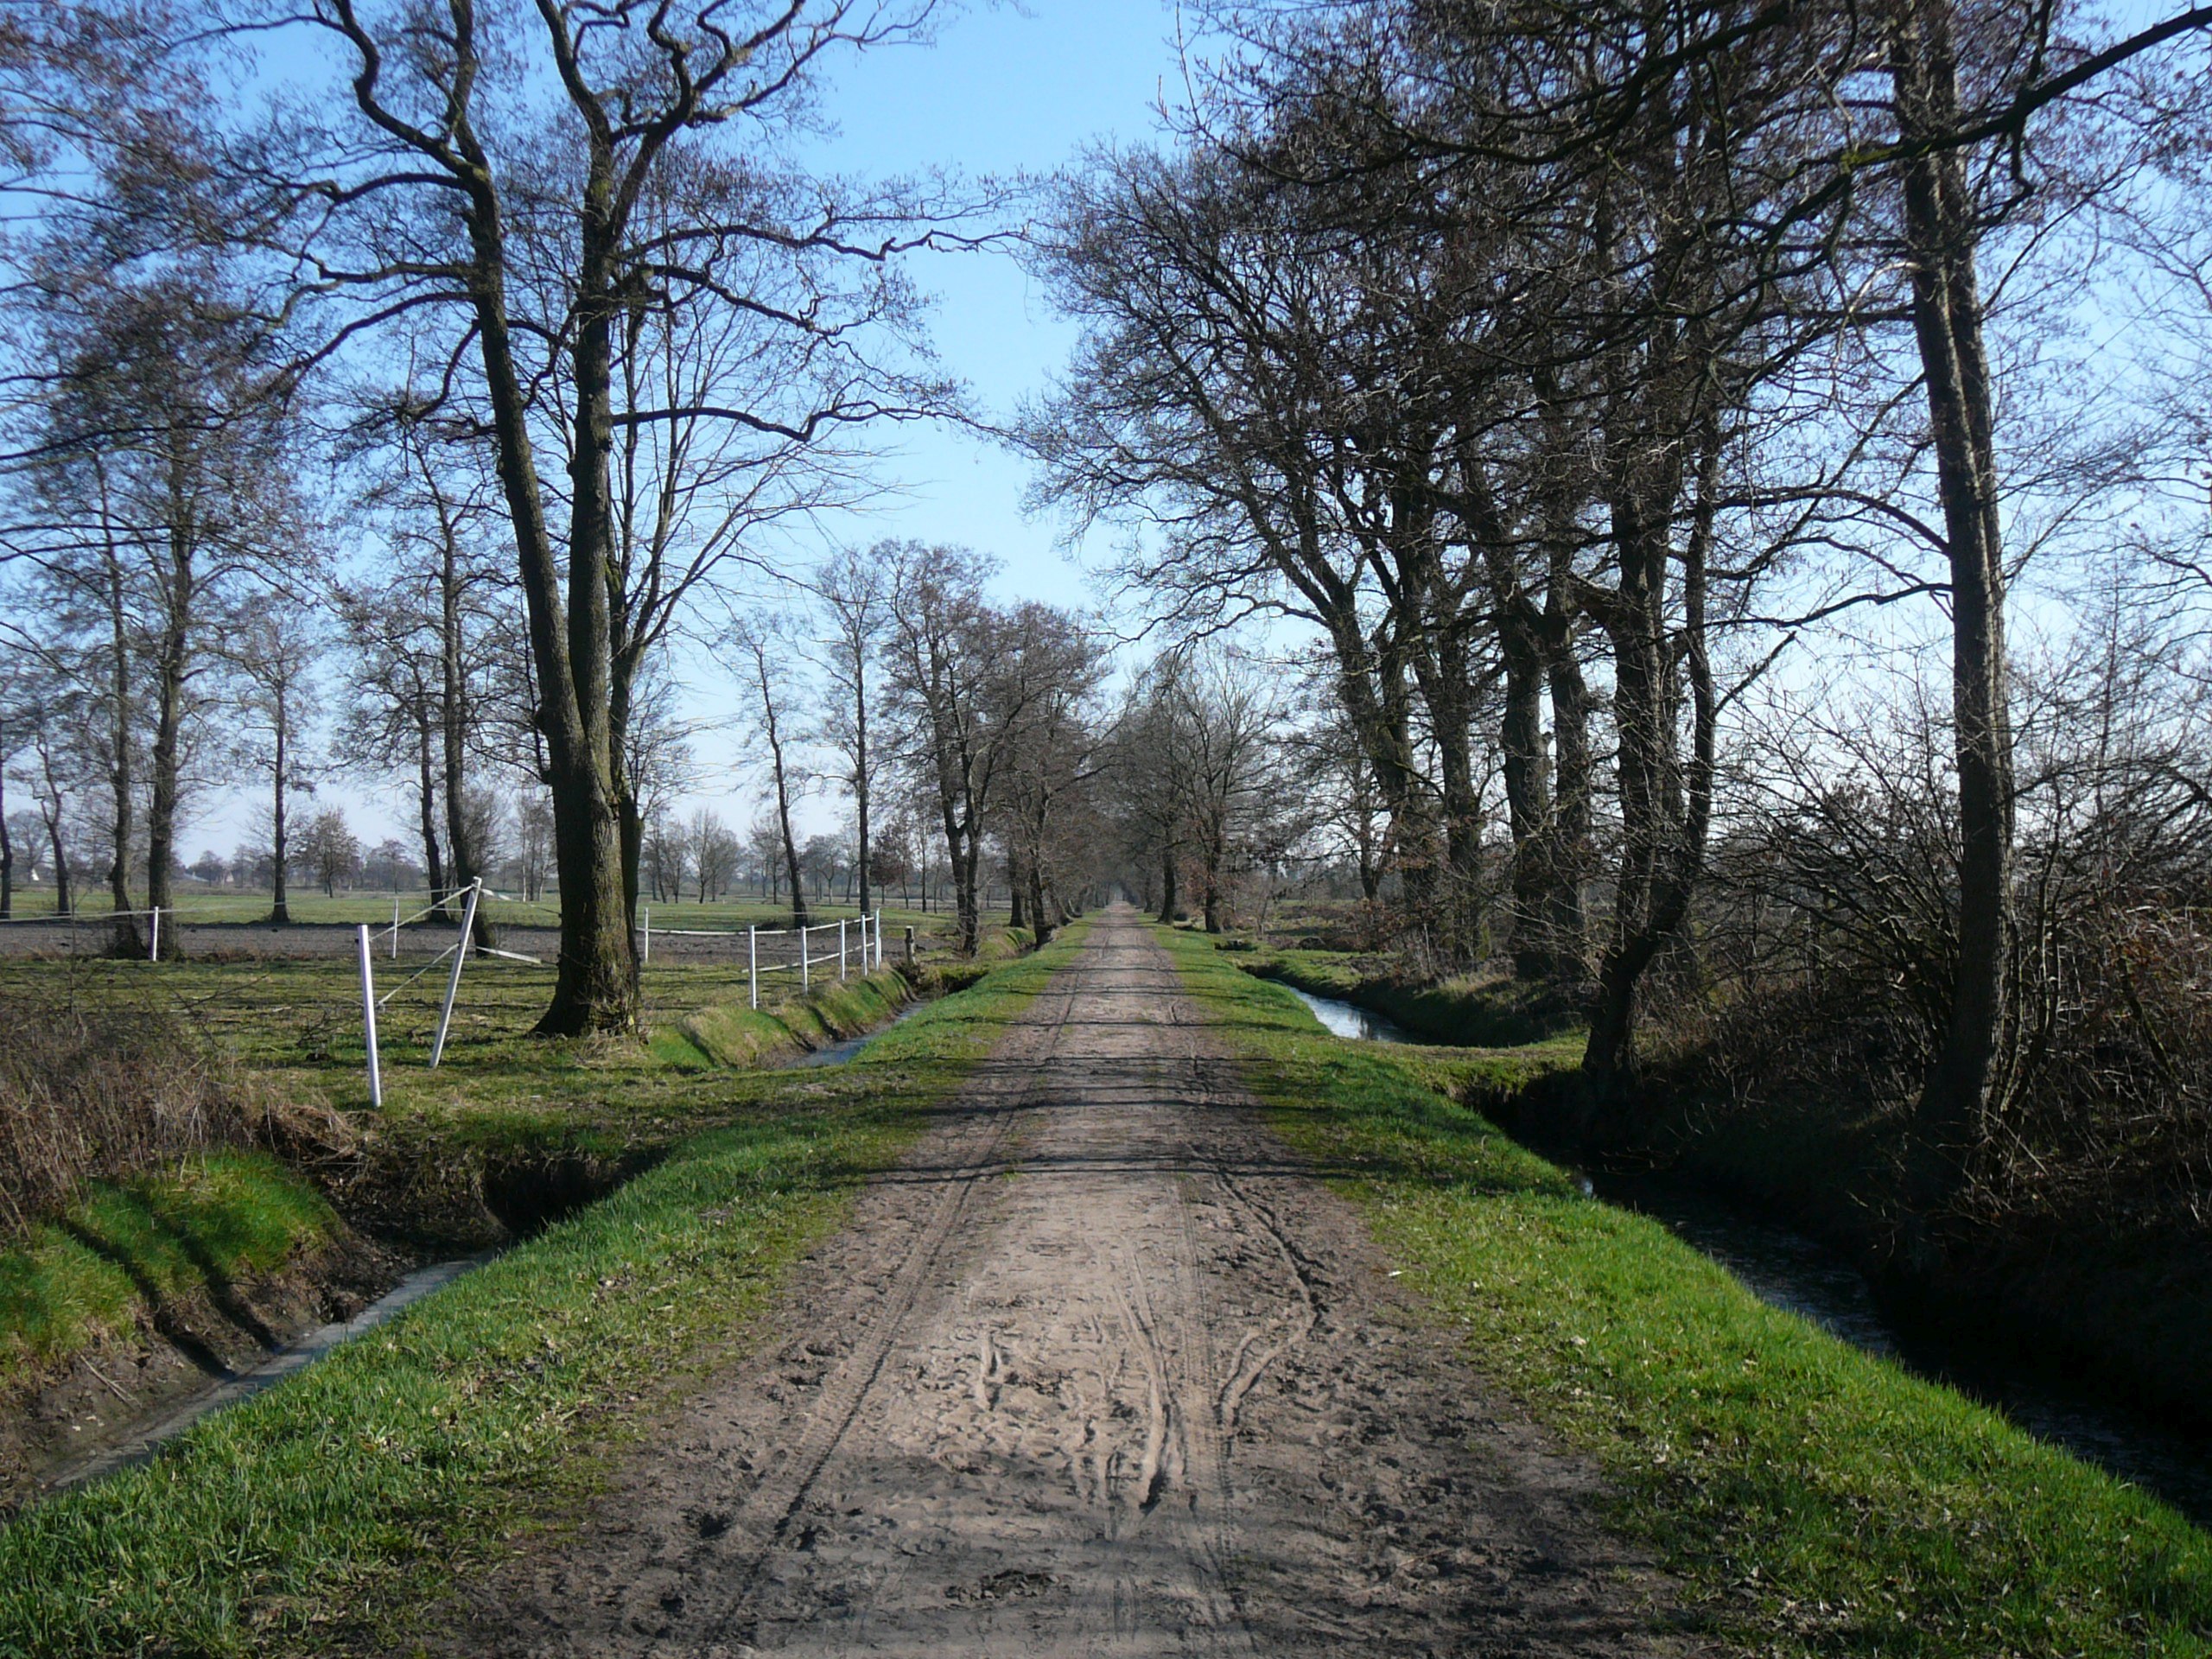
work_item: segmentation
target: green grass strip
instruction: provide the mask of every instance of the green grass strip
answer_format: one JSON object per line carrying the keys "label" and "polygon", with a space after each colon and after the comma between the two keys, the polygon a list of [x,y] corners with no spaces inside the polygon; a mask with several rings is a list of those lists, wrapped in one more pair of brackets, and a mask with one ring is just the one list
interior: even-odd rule
{"label": "green grass strip", "polygon": [[0,1654],[233,1655],[389,1638],[420,1600],[527,1525],[556,1523],[603,1482],[613,1455],[669,1395],[669,1378],[746,1335],[785,1268],[842,1217],[860,1178],[893,1161],[920,1127],[922,1109],[944,1098],[1082,940],[1080,930],[905,1022],[835,1073],[794,1073],[748,1121],[690,1139],[654,1170],[258,1398],[203,1421],[151,1464],[41,1506],[0,1531]]}
{"label": "green grass strip", "polygon": [[1449,1061],[1329,1039],[1287,991],[1240,973],[1204,941],[1163,932],[1192,991],[1244,1059],[1249,1081],[1294,1147],[1332,1170],[1437,1317],[1463,1329],[1473,1364],[1603,1464],[1618,1494],[1616,1523],[1649,1541],[1686,1586],[1701,1624],[1763,1654],[1925,1656],[2200,1656],[2212,1652],[2212,1538],[2160,1503],[2008,1425],[1998,1415],[1766,1305],[1656,1224],[1580,1195],[1577,1184],[1449,1097],[1485,1060]]}

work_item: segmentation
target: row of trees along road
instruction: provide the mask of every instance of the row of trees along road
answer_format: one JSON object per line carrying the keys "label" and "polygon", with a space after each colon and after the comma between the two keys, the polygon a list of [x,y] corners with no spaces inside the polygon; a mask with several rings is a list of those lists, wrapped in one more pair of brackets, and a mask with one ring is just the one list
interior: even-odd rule
{"label": "row of trees along road", "polygon": [[[376,539],[342,613],[378,707],[359,741],[416,763],[426,843],[442,828],[447,887],[477,868],[466,772],[488,747],[542,779],[551,803],[563,935],[547,1033],[630,1027],[639,1009],[632,913],[655,766],[654,674],[673,639],[759,558],[764,526],[866,494],[852,434],[957,408],[919,333],[904,254],[963,242],[988,199],[957,200],[943,186],[820,177],[798,159],[823,75],[852,53],[927,39],[937,7],[912,3],[649,4],[493,10],[328,0],[291,10],[224,0],[125,7],[85,0],[11,15],[0,35],[0,132],[21,233],[9,250],[13,444],[4,556],[43,616],[64,618],[73,651],[115,622],[117,671],[145,680],[87,691],[116,729],[106,794],[119,816],[148,799],[150,903],[165,904],[186,735],[232,609],[327,600],[302,569],[319,529]],[[13,623],[22,657],[89,688],[78,662],[49,662],[55,632]],[[127,587],[143,605],[126,626],[115,596]],[[151,790],[122,773],[145,750]]]}
{"label": "row of trees along road", "polygon": [[1601,1114],[1632,1099],[1638,1009],[1658,963],[1694,951],[1731,721],[1855,626],[1932,600],[1949,641],[1943,751],[1924,774],[1947,821],[1940,1000],[1923,1032],[1916,1181],[1930,1202],[1956,1188],[2020,1042],[2015,750],[2008,677],[2006,529],[2067,498],[2143,500],[2155,469],[2093,471],[2082,423],[2070,456],[2037,434],[2010,493],[1997,442],[2001,389],[1989,341],[1987,256],[2008,278],[2006,327],[2054,338],[2097,279],[2081,251],[2172,208],[2176,158],[2202,159],[2202,10],[2123,35],[2089,15],[2003,0],[1892,0],[1878,6],[1461,4],[1456,0],[1363,0],[1325,7],[1213,6],[1208,21],[1233,47],[1201,76],[1172,146],[1102,150],[1065,182],[1035,243],[1034,264],[1085,337],[1058,390],[1028,411],[1042,504],[1135,529],[1122,576],[1165,623],[1202,632],[1259,614],[1303,626],[1379,814],[1402,910],[1448,961],[1478,957],[1491,873],[1484,828],[1502,793],[1513,963],[1523,976],[1576,976],[1594,953],[1585,1079]]}

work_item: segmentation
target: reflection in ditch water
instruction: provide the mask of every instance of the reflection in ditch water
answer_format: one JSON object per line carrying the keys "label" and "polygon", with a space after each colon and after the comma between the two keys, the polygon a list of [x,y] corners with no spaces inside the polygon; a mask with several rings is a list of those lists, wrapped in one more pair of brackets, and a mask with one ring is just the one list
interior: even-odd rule
{"label": "reflection in ditch water", "polygon": [[[1811,1320],[1847,1343],[1949,1386],[1994,1408],[2015,1425],[2165,1500],[2202,1526],[2212,1526],[2212,1437],[2177,1431],[2111,1406],[2069,1395],[2041,1379],[1996,1364],[1937,1329],[1906,1328],[1888,1313],[1867,1278],[1848,1260],[1816,1240],[1713,1200],[1650,1180],[1607,1180],[1599,1188],[1604,1198],[1648,1216],[1727,1270],[1761,1300]],[[1294,991],[1332,1033],[1341,1037],[1397,1043],[1422,1040],[1388,1020],[1349,1003]]]}
{"label": "reflection in ditch water", "polygon": [[1293,986],[1283,986],[1306,1005],[1332,1034],[1343,1038],[1405,1044],[1419,1043],[1425,1040],[1379,1014],[1346,1001],[1314,995]]}
{"label": "reflection in ditch water", "polygon": [[857,1036],[835,1042],[798,1056],[789,1063],[792,1068],[809,1068],[842,1064],[851,1059],[892,1026],[901,1023],[920,1012],[928,1004],[917,1001],[904,1009],[885,1026]]}

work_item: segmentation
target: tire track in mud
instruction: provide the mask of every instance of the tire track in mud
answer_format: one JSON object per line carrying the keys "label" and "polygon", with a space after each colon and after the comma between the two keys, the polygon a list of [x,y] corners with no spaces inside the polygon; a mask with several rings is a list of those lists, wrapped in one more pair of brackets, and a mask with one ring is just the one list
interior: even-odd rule
{"label": "tire track in mud", "polygon": [[1300,1170],[1258,1122],[1156,943],[1127,911],[1111,912],[904,1164],[869,1184],[846,1231],[816,1251],[777,1317],[788,1339],[730,1368],[689,1405],[581,1528],[461,1592],[450,1651],[531,1655],[1253,1655],[1311,1651],[1604,1656],[1685,1652],[1679,1639],[1656,1634],[1666,1587],[1593,1522],[1592,1478],[1486,1395],[1447,1337],[1427,1329],[1401,1303],[1355,1216]]}

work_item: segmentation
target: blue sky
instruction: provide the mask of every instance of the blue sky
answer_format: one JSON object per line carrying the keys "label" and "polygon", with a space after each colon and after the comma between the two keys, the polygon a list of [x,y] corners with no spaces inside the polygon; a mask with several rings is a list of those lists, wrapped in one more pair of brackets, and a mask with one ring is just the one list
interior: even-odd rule
{"label": "blue sky", "polygon": [[[1180,88],[1174,8],[1163,0],[1035,0],[1028,8],[982,7],[950,22],[936,48],[880,50],[841,70],[827,103],[841,132],[825,151],[838,171],[887,175],[937,163],[977,175],[1049,172],[1092,139],[1144,140],[1152,135],[1163,84],[1171,100]],[[1093,598],[1078,569],[1056,550],[1057,524],[1024,520],[1020,505],[1028,472],[1018,457],[960,429],[910,429],[883,470],[904,488],[903,499],[831,528],[840,538],[866,542],[887,535],[967,544],[1007,561],[1006,593],[1079,606]],[[1005,414],[1066,360],[1076,337],[1009,253],[936,255],[917,267],[918,276],[939,296],[934,334],[949,370],[969,382],[987,414]]]}

